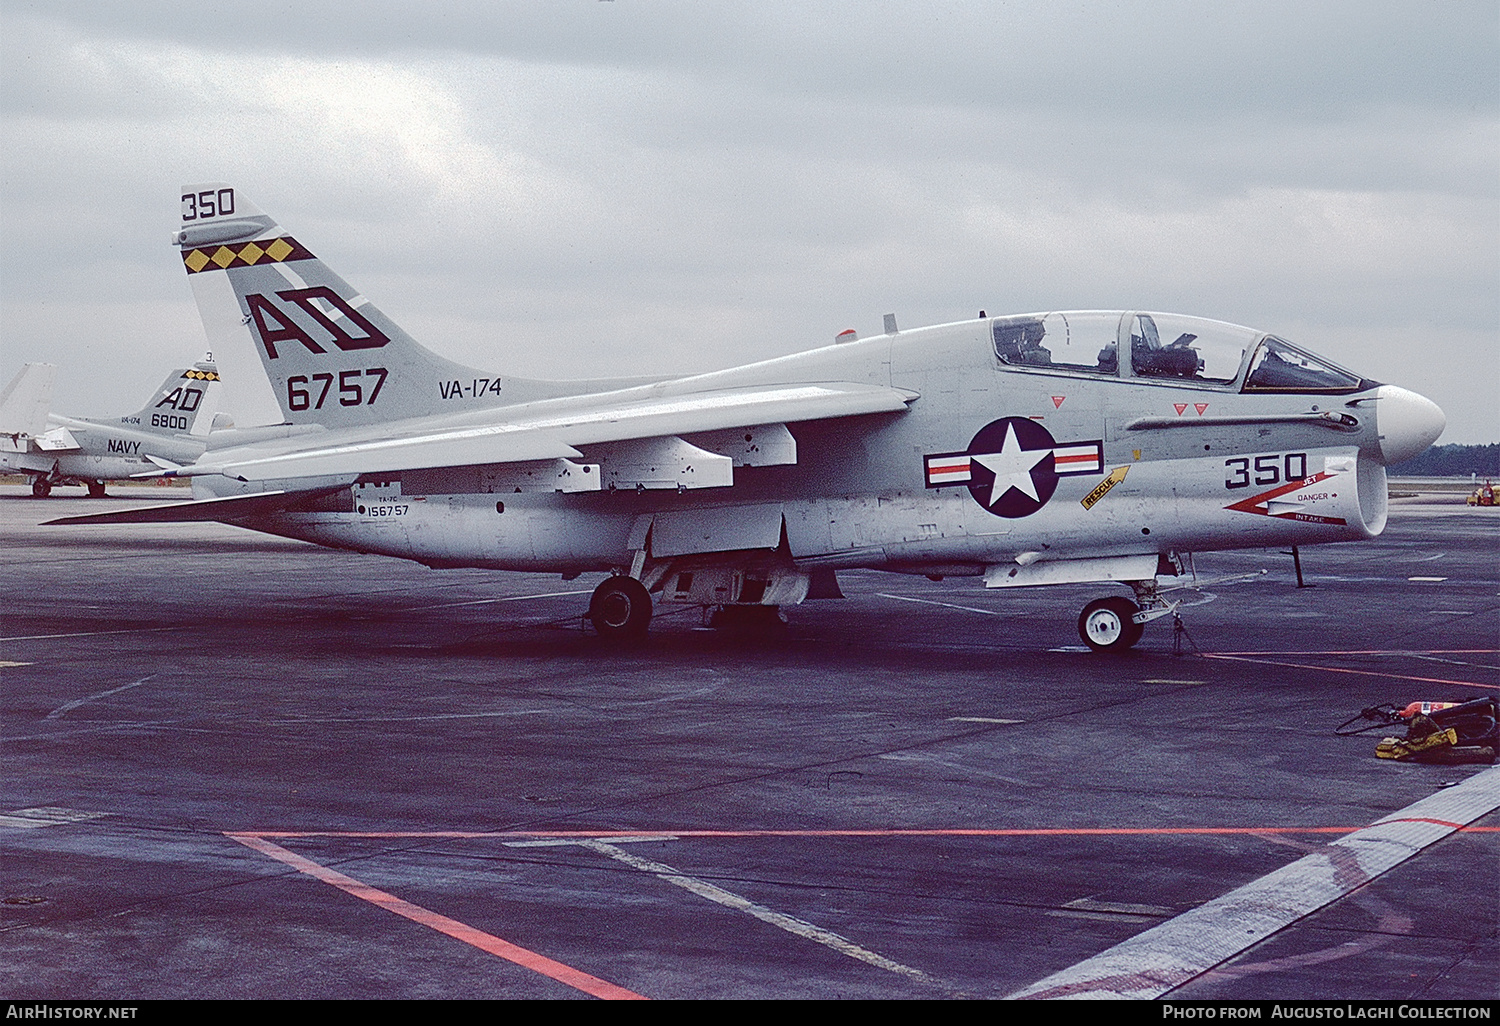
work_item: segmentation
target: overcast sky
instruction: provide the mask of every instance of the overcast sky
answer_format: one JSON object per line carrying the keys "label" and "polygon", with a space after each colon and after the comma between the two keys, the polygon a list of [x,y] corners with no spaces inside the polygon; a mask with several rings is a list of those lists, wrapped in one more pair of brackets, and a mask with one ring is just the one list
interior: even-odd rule
{"label": "overcast sky", "polygon": [[[452,359],[509,373],[557,377],[703,370],[823,345],[846,327],[872,334],[891,311],[905,328],[999,312],[1137,308],[1196,314],[1271,330],[1365,374],[1428,394],[1449,414],[1445,443],[1500,441],[1500,3],[1479,2],[1167,2],[681,3],[583,0],[459,3],[0,2],[0,381],[31,360],[59,364],[57,412],[90,415],[135,411],[168,369],[198,359],[206,345],[181,263],[167,243],[183,182],[225,180],[252,199],[420,340]],[[280,418],[241,399],[240,424]]]}

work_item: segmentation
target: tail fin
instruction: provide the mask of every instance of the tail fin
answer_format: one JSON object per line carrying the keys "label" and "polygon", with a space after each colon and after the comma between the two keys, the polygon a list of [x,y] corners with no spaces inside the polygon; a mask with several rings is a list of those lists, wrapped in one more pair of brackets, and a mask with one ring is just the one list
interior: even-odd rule
{"label": "tail fin", "polygon": [[180,250],[213,349],[250,345],[256,348],[286,422],[343,427],[511,404],[578,389],[475,371],[425,349],[261,210],[226,183],[208,183],[183,187],[181,225],[172,238]]}
{"label": "tail fin", "polygon": [[[222,384],[215,365],[210,358],[189,368],[172,370],[145,407],[135,414],[118,418],[120,422],[129,424],[132,429],[157,434],[206,436],[211,429],[221,405]],[[114,423],[114,418],[95,421],[102,423]]]}
{"label": "tail fin", "polygon": [[51,403],[56,371],[55,364],[29,363],[13,378],[0,395],[0,433],[37,435],[46,430],[46,422]]}

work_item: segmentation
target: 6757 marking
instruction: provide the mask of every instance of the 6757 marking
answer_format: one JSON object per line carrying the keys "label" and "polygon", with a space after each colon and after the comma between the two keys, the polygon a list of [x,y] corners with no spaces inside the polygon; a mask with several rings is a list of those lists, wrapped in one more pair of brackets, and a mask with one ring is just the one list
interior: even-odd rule
{"label": "6757 marking", "polygon": [[[322,372],[311,375],[294,375],[287,378],[287,408],[293,411],[321,410],[329,398],[336,376],[338,383],[337,396],[339,404],[346,407],[374,404],[389,373],[384,367],[342,370],[335,372]],[[374,382],[358,380],[362,377],[375,378]]]}

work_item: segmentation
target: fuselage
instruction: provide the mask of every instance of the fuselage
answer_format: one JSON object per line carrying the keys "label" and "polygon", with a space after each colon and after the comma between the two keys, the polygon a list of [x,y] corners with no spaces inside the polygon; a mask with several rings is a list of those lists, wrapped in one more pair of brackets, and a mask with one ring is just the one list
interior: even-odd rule
{"label": "fuselage", "polygon": [[[787,424],[797,445],[794,464],[736,467],[732,486],[685,491],[612,490],[572,493],[518,489],[483,466],[406,471],[331,489],[306,507],[246,521],[244,525],[328,545],[449,566],[564,572],[624,569],[641,550],[652,560],[757,559],[772,551],[797,567],[868,567],[931,574],[979,574],[998,566],[1215,549],[1356,540],[1380,533],[1386,516],[1385,464],[1402,443],[1381,430],[1382,407],[1412,416],[1411,393],[1367,381],[1311,357],[1289,370],[1301,352],[1247,329],[1184,318],[1178,344],[1146,346],[1159,329],[1148,315],[1085,312],[971,321],[881,335],[746,366],[647,386],[652,395],[687,395],[712,388],[835,381],[877,384],[918,394],[907,411]],[[389,424],[389,434],[505,419],[502,408]],[[585,409],[604,392],[527,403],[527,409]],[[249,491],[222,478],[199,477],[194,484],[202,498]],[[585,459],[608,458],[608,447],[582,447]]]}
{"label": "fuselage", "polygon": [[[47,417],[47,433],[35,438],[0,436],[0,467],[16,472],[47,476],[55,482],[80,482],[122,479],[155,469],[157,465],[147,458],[148,454],[178,464],[191,463],[201,456],[206,446],[205,437],[186,434],[187,420],[183,418],[183,432],[172,434],[140,430],[139,415],[108,420],[75,418],[52,414]],[[45,448],[48,437],[74,442],[63,450]]]}

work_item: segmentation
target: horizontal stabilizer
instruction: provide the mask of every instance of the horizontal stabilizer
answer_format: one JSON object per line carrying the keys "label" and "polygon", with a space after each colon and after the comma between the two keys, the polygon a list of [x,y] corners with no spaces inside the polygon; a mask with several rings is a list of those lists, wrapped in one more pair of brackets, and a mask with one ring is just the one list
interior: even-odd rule
{"label": "horizontal stabilizer", "polygon": [[66,427],[59,426],[45,432],[35,438],[37,448],[44,452],[63,452],[76,451],[81,448],[77,440]]}
{"label": "horizontal stabilizer", "polygon": [[168,503],[102,513],[64,517],[44,522],[42,526],[100,524],[189,522],[228,522],[247,517],[263,515],[303,501],[346,489],[348,485],[342,484],[337,487],[303,491],[271,491],[233,497]]}

